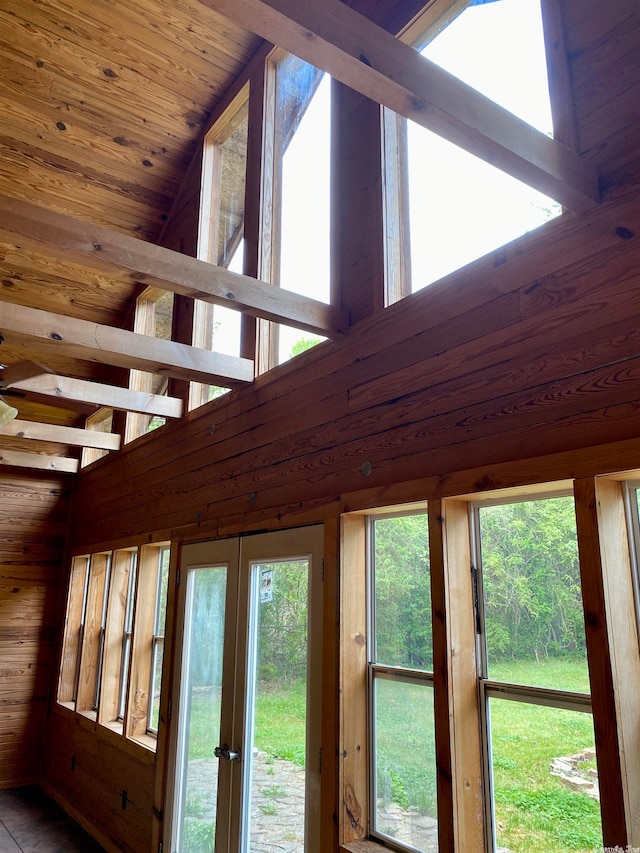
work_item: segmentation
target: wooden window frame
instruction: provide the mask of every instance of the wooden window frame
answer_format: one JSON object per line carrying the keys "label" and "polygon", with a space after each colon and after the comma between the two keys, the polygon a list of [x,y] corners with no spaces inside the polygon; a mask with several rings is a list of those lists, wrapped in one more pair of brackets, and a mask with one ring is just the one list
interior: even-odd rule
{"label": "wooden window frame", "polygon": [[[239,126],[242,110],[246,105],[251,112],[251,90],[254,84],[251,76],[213,123],[205,135],[203,149],[197,253],[198,258],[216,265],[218,261],[216,253],[220,215],[223,146]],[[215,319],[215,306],[211,303],[194,299],[193,310],[192,346],[209,350]],[[210,386],[191,381],[189,391],[189,410],[194,409],[209,401]],[[249,121],[248,117],[247,142],[243,194],[245,207],[242,226],[235,235],[235,247],[239,247],[244,238],[246,213],[246,205],[249,200],[247,190],[247,171],[249,167]],[[229,259],[234,255],[232,249]]]}
{"label": "wooden window frame", "polygon": [[137,548],[113,551],[110,588],[106,615],[104,647],[102,665],[102,674],[97,722],[122,732],[122,718],[119,712],[123,686],[126,692],[127,671],[124,666],[123,646],[124,642],[126,610],[131,583],[131,576],[135,577],[135,561],[137,554]]}
{"label": "wooden window frame", "polygon": [[[169,292],[156,287],[148,287],[137,298],[135,306],[134,327],[134,332],[156,338],[156,303]],[[164,395],[168,394],[168,378],[162,379],[160,388],[154,389],[155,374],[133,368],[129,373],[129,389],[148,394]],[[126,444],[146,434],[154,416],[136,412],[128,411],[125,418],[124,443]]]}
{"label": "wooden window frame", "polygon": [[[420,671],[404,666],[389,666],[377,662],[375,647],[376,635],[375,574],[376,553],[375,546],[375,525],[378,520],[418,515],[424,516],[425,532],[428,538],[428,511],[423,507],[414,510],[394,511],[366,516],[366,558],[367,612],[367,660],[368,726],[369,760],[368,774],[369,780],[369,803],[376,802],[376,781],[377,769],[375,749],[375,697],[376,683],[380,680],[399,678],[401,681],[430,688],[435,698],[433,669]],[[371,827],[369,835],[371,839],[382,842],[385,846],[394,846],[393,838]],[[398,843],[398,851],[411,849]],[[373,824],[374,809],[370,809],[370,823]]]}
{"label": "wooden window frame", "polygon": [[90,559],[88,555],[75,557],[72,561],[68,588],[65,627],[62,650],[57,699],[59,703],[74,708],[77,694],[77,685],[83,634]]}
{"label": "wooden window frame", "polygon": [[[438,767],[438,829],[440,850],[488,850],[490,836],[484,821],[486,795],[482,753],[478,650],[471,565],[472,557],[470,503],[544,497],[568,491],[574,496],[591,697],[600,786],[603,842],[606,847],[640,845],[640,782],[634,762],[640,751],[640,709],[636,700],[640,683],[640,644],[629,528],[629,490],[637,479],[637,472],[612,476],[586,477],[560,483],[520,486],[492,493],[435,498],[428,500],[433,626],[436,755]],[[339,592],[339,662],[338,837],[340,853],[379,853],[385,847],[369,837],[368,733],[367,724],[366,526],[369,513],[387,513],[400,507],[380,509],[349,513],[341,517]],[[566,707],[567,693],[538,689],[533,690],[544,703]],[[532,694],[527,687],[508,686],[522,700],[531,702]],[[568,697],[570,707],[587,704],[583,694]],[[640,520],[635,535],[640,537]]]}
{"label": "wooden window frame", "polygon": [[157,730],[150,727],[152,709],[154,664],[159,646],[164,644],[164,629],[158,631],[160,581],[165,568],[169,581],[170,543],[124,548],[75,557],[72,561],[57,696],[58,704],[78,713],[151,750],[156,750]]}
{"label": "wooden window frame", "polygon": [[102,660],[101,653],[104,646],[104,638],[105,598],[108,594],[108,589],[111,561],[111,552],[101,552],[90,555],[89,574],[84,610],[84,625],[79,662],[79,672],[75,702],[75,710],[92,719],[97,719],[96,705],[100,690],[100,679],[102,668]]}
{"label": "wooden window frame", "polygon": [[[483,772],[484,780],[484,815],[486,839],[486,850],[490,853],[494,850],[497,842],[493,817],[493,800],[491,762],[491,740],[488,714],[489,700],[493,698],[567,710],[579,713],[592,713],[590,693],[575,692],[556,688],[551,689],[530,685],[522,685],[491,678],[488,673],[486,641],[483,574],[481,546],[480,509],[489,506],[503,506],[514,503],[549,500],[560,497],[572,497],[572,490],[560,489],[486,500],[479,499],[468,503],[469,520],[472,532],[471,564],[476,568],[477,588],[477,619],[482,627],[477,638],[479,649],[478,657],[479,667],[478,678],[480,718],[482,730]],[[576,519],[576,540],[577,536],[577,523]]]}
{"label": "wooden window frame", "polygon": [[[383,182],[384,282],[384,307],[404,298],[412,292],[409,201],[409,157],[407,143],[407,119],[381,106],[382,143],[381,151]],[[577,146],[571,84],[564,35],[561,0],[540,0],[544,45],[547,67],[547,78],[554,139],[575,152]],[[399,34],[400,40],[409,45],[422,46],[434,39],[470,5],[471,0],[448,0],[444,2],[432,3]]]}
{"label": "wooden window frame", "polygon": [[128,696],[125,708],[125,736],[155,750],[156,740],[156,733],[149,731],[149,718],[152,701],[151,685],[155,639],[154,631],[157,609],[157,593],[161,568],[162,554],[170,547],[168,543],[141,546],[139,554],[134,607],[132,644]]}

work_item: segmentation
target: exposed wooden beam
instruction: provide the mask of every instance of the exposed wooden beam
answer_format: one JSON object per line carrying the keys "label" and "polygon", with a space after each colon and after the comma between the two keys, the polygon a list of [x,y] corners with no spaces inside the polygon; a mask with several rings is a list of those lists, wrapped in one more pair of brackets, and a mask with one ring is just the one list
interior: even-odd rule
{"label": "exposed wooden beam", "polygon": [[72,458],[62,457],[56,457],[43,454],[7,450],[3,449],[0,452],[0,465],[68,473],[77,473],[78,469],[78,460]]}
{"label": "exposed wooden beam", "polygon": [[598,178],[593,166],[559,143],[529,125],[425,58],[408,46],[338,0],[324,0],[320,3],[302,3],[298,0],[202,0],[205,4],[239,24],[329,73],[334,77],[359,92],[425,127],[550,196],[569,209],[580,212],[589,209],[599,198]]}
{"label": "exposed wooden beam", "polygon": [[95,448],[99,449],[116,450],[120,449],[121,437],[117,434],[76,428],[15,419],[0,429],[0,436],[6,435],[28,439],[53,442],[74,446]]}
{"label": "exposed wooden beam", "polygon": [[0,239],[114,275],[119,278],[123,277],[192,298],[202,300],[330,337],[338,337],[348,326],[348,314],[335,307],[153,244],[19,200],[0,195]]}
{"label": "exposed wooden beam", "polygon": [[61,400],[110,408],[120,411],[132,411],[161,417],[178,418],[182,416],[183,402],[177,398],[151,394],[99,383],[51,374],[47,374],[18,381],[10,385],[11,388],[41,397],[50,397]]}
{"label": "exposed wooden beam", "polygon": [[0,372],[0,389],[14,385],[20,381],[52,372],[49,368],[36,362],[29,360],[23,360],[3,368]]}
{"label": "exposed wooden beam", "polygon": [[0,331],[9,345],[34,345],[44,353],[53,352],[94,362],[141,370],[177,378],[231,387],[246,384],[253,380],[253,363],[249,360],[212,352],[169,341],[19,305],[0,302]]}

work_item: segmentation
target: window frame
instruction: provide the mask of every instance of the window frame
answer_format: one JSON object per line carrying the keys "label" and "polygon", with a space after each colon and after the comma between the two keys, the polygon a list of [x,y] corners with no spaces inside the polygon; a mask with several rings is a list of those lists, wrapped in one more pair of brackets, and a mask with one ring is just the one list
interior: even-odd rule
{"label": "window frame", "polygon": [[[410,510],[366,515],[366,585],[367,619],[367,698],[368,719],[367,734],[370,746],[368,760],[369,792],[369,801],[373,804],[377,803],[376,704],[376,685],[381,680],[397,681],[429,687],[435,694],[433,666],[430,670],[421,670],[399,665],[378,664],[376,644],[377,637],[376,626],[377,613],[375,588],[376,572],[376,523],[381,520],[414,516],[423,516],[425,525],[425,535],[428,539],[428,516],[427,507]],[[369,837],[400,851],[408,851],[412,848],[400,843],[395,843],[392,837],[375,828],[376,816],[375,804],[371,810]],[[432,621],[431,600],[429,602],[429,615]]]}
{"label": "window frame", "polygon": [[[176,296],[173,292],[154,287],[148,287],[136,298],[134,317],[134,333],[158,338],[156,323],[157,315],[157,303],[169,294],[172,300],[171,317],[169,323],[169,340],[173,340],[173,315],[175,308]],[[129,389],[144,393],[162,396],[168,395],[169,381],[168,377],[132,368],[129,372]],[[138,412],[128,411],[126,415],[123,443],[127,444],[146,434],[151,430],[166,423],[166,418],[154,415],[149,415]],[[156,419],[158,424],[151,426]]]}
{"label": "window frame", "polygon": [[[155,751],[158,731],[150,725],[153,703],[154,665],[159,665],[162,679],[163,662],[156,651],[164,645],[165,625],[160,634],[158,618],[163,610],[166,619],[168,596],[164,608],[160,606],[159,595],[162,590],[168,592],[172,556],[170,543],[125,547],[72,558],[67,597],[67,617],[63,639],[57,691],[57,704],[148,748]],[[166,569],[166,588],[162,589],[162,576]]]}
{"label": "window frame", "polygon": [[[485,797],[483,810],[485,825],[486,851],[492,853],[497,849],[496,826],[494,801],[490,711],[489,705],[492,698],[566,710],[593,715],[591,692],[585,693],[511,682],[488,677],[487,641],[482,556],[480,513],[481,508],[545,500],[562,497],[573,498],[573,491],[565,488],[545,491],[520,492],[516,495],[473,500],[468,503],[472,560],[472,571],[477,590],[475,603],[477,624],[477,659],[479,663],[478,682]],[[578,535],[576,518],[576,541]]]}
{"label": "window frame", "polygon": [[[381,158],[383,206],[384,262],[384,283],[383,306],[387,307],[413,293],[412,284],[411,233],[409,198],[410,170],[408,139],[408,120],[381,105]],[[574,151],[577,146],[569,65],[564,43],[564,35],[560,0],[539,0],[541,16],[553,139]],[[429,5],[402,30],[397,38],[419,51],[436,38],[460,15],[471,6],[472,0],[452,0],[448,3]],[[476,263],[487,254],[500,250],[501,246],[496,247],[421,286],[416,291],[430,286],[450,275],[455,275],[464,265]],[[568,212],[562,209],[561,217]]]}

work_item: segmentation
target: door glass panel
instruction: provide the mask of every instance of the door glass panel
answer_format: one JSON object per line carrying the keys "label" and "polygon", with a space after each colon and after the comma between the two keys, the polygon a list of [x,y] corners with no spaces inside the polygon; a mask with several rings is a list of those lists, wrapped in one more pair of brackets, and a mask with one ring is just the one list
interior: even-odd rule
{"label": "door glass panel", "polygon": [[307,658],[309,559],[292,560],[252,563],[247,696],[247,731],[245,739],[245,770],[243,851],[254,853],[270,850],[285,850],[289,853],[304,853],[305,823],[307,680]]}
{"label": "door glass panel", "polygon": [[183,679],[181,700],[180,749],[177,765],[176,837],[173,848],[181,853],[212,853],[215,842],[218,777],[218,760],[213,752],[220,742],[220,726],[225,606],[227,583],[227,566],[214,567],[191,569],[188,575],[185,615],[185,631],[182,667]]}

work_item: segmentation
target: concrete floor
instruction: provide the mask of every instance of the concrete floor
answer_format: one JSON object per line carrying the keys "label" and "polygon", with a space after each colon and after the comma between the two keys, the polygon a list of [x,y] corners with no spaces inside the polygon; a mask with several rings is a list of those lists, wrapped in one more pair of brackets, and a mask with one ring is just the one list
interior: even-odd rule
{"label": "concrete floor", "polygon": [[99,845],[60,808],[52,799],[36,786],[0,790],[0,853],[104,853],[103,848]]}

